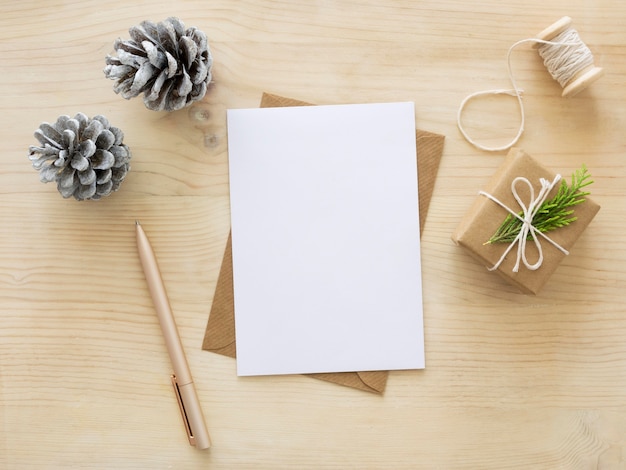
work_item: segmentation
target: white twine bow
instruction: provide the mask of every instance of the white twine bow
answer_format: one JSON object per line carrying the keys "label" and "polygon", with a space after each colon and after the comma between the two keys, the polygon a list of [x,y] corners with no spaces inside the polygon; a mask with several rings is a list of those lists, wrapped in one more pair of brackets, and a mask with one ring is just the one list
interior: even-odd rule
{"label": "white twine bow", "polygon": [[[514,272],[518,272],[521,261],[530,270],[536,270],[543,264],[543,253],[541,245],[537,235],[538,234],[566,255],[570,253],[536,228],[532,223],[534,217],[550,192],[561,179],[561,175],[557,174],[552,182],[540,177],[540,181],[541,189],[535,199],[533,186],[527,178],[523,177],[516,177],[511,184],[511,191],[522,210],[522,216],[521,216],[492,195],[483,191],[478,192],[505,209],[511,214],[522,222],[522,226],[520,231],[516,238],[511,242],[499,260],[488,270],[492,271],[498,268],[512,249],[517,245],[517,255],[516,262],[512,270]],[[529,233],[538,251],[538,259],[534,264],[530,264],[526,255],[526,245]],[[524,183],[528,186],[530,193],[530,201],[527,207],[522,200],[516,187],[519,182]]]}

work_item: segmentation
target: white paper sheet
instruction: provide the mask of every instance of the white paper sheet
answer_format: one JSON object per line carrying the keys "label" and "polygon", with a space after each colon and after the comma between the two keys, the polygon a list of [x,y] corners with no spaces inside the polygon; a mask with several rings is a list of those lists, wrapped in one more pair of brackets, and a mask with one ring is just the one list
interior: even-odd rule
{"label": "white paper sheet", "polygon": [[369,104],[227,110],[237,362],[238,375],[258,375],[424,368],[421,269],[414,108],[413,103]]}

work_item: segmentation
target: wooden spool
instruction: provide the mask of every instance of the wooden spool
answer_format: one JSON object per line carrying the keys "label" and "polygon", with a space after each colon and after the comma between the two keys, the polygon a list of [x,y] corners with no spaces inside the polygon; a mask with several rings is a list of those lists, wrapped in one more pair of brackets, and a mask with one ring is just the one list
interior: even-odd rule
{"label": "wooden spool", "polygon": [[[565,86],[562,93],[562,97],[570,97],[575,95],[585,89],[592,83],[599,79],[603,74],[603,69],[594,65],[590,65],[577,73],[572,78]],[[536,38],[546,41],[550,41],[566,30],[571,27],[572,21],[571,17],[565,16],[538,34]],[[542,44],[538,43],[533,46],[538,49]]]}

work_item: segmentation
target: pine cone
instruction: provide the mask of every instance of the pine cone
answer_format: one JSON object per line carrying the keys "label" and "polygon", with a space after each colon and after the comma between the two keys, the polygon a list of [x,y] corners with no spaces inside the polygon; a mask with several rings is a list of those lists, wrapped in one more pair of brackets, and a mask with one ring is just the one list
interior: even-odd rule
{"label": "pine cone", "polygon": [[91,119],[79,112],[73,119],[68,116],[59,116],[55,124],[42,123],[34,134],[41,145],[29,147],[29,157],[34,168],[40,172],[40,180],[45,183],[56,182],[58,190],[65,199],[71,196],[78,200],[99,199],[117,190],[130,168],[129,162],[131,157],[130,149],[123,142],[123,132],[118,128],[110,126],[109,121],[103,116],[98,115]]}
{"label": "pine cone", "polygon": [[123,41],[118,38],[113,45],[118,57],[106,56],[105,77],[117,80],[113,90],[127,100],[143,93],[144,105],[150,109],[171,111],[178,110],[204,97],[211,78],[212,59],[206,36],[203,32],[193,27],[185,29],[183,22],[177,18],[171,17],[157,25],[147,20],[128,30],[132,39]]}

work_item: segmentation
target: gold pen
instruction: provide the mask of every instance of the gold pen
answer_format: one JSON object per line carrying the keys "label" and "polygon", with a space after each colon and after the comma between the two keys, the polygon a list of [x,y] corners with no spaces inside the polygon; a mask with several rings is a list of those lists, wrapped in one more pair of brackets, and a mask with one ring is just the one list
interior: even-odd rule
{"label": "gold pen", "polygon": [[136,230],[137,248],[147,283],[157,314],[174,372],[171,378],[190,444],[200,449],[210,448],[210,439],[194,384],[170,306],[155,256],[149,241],[139,222],[136,220]]}

